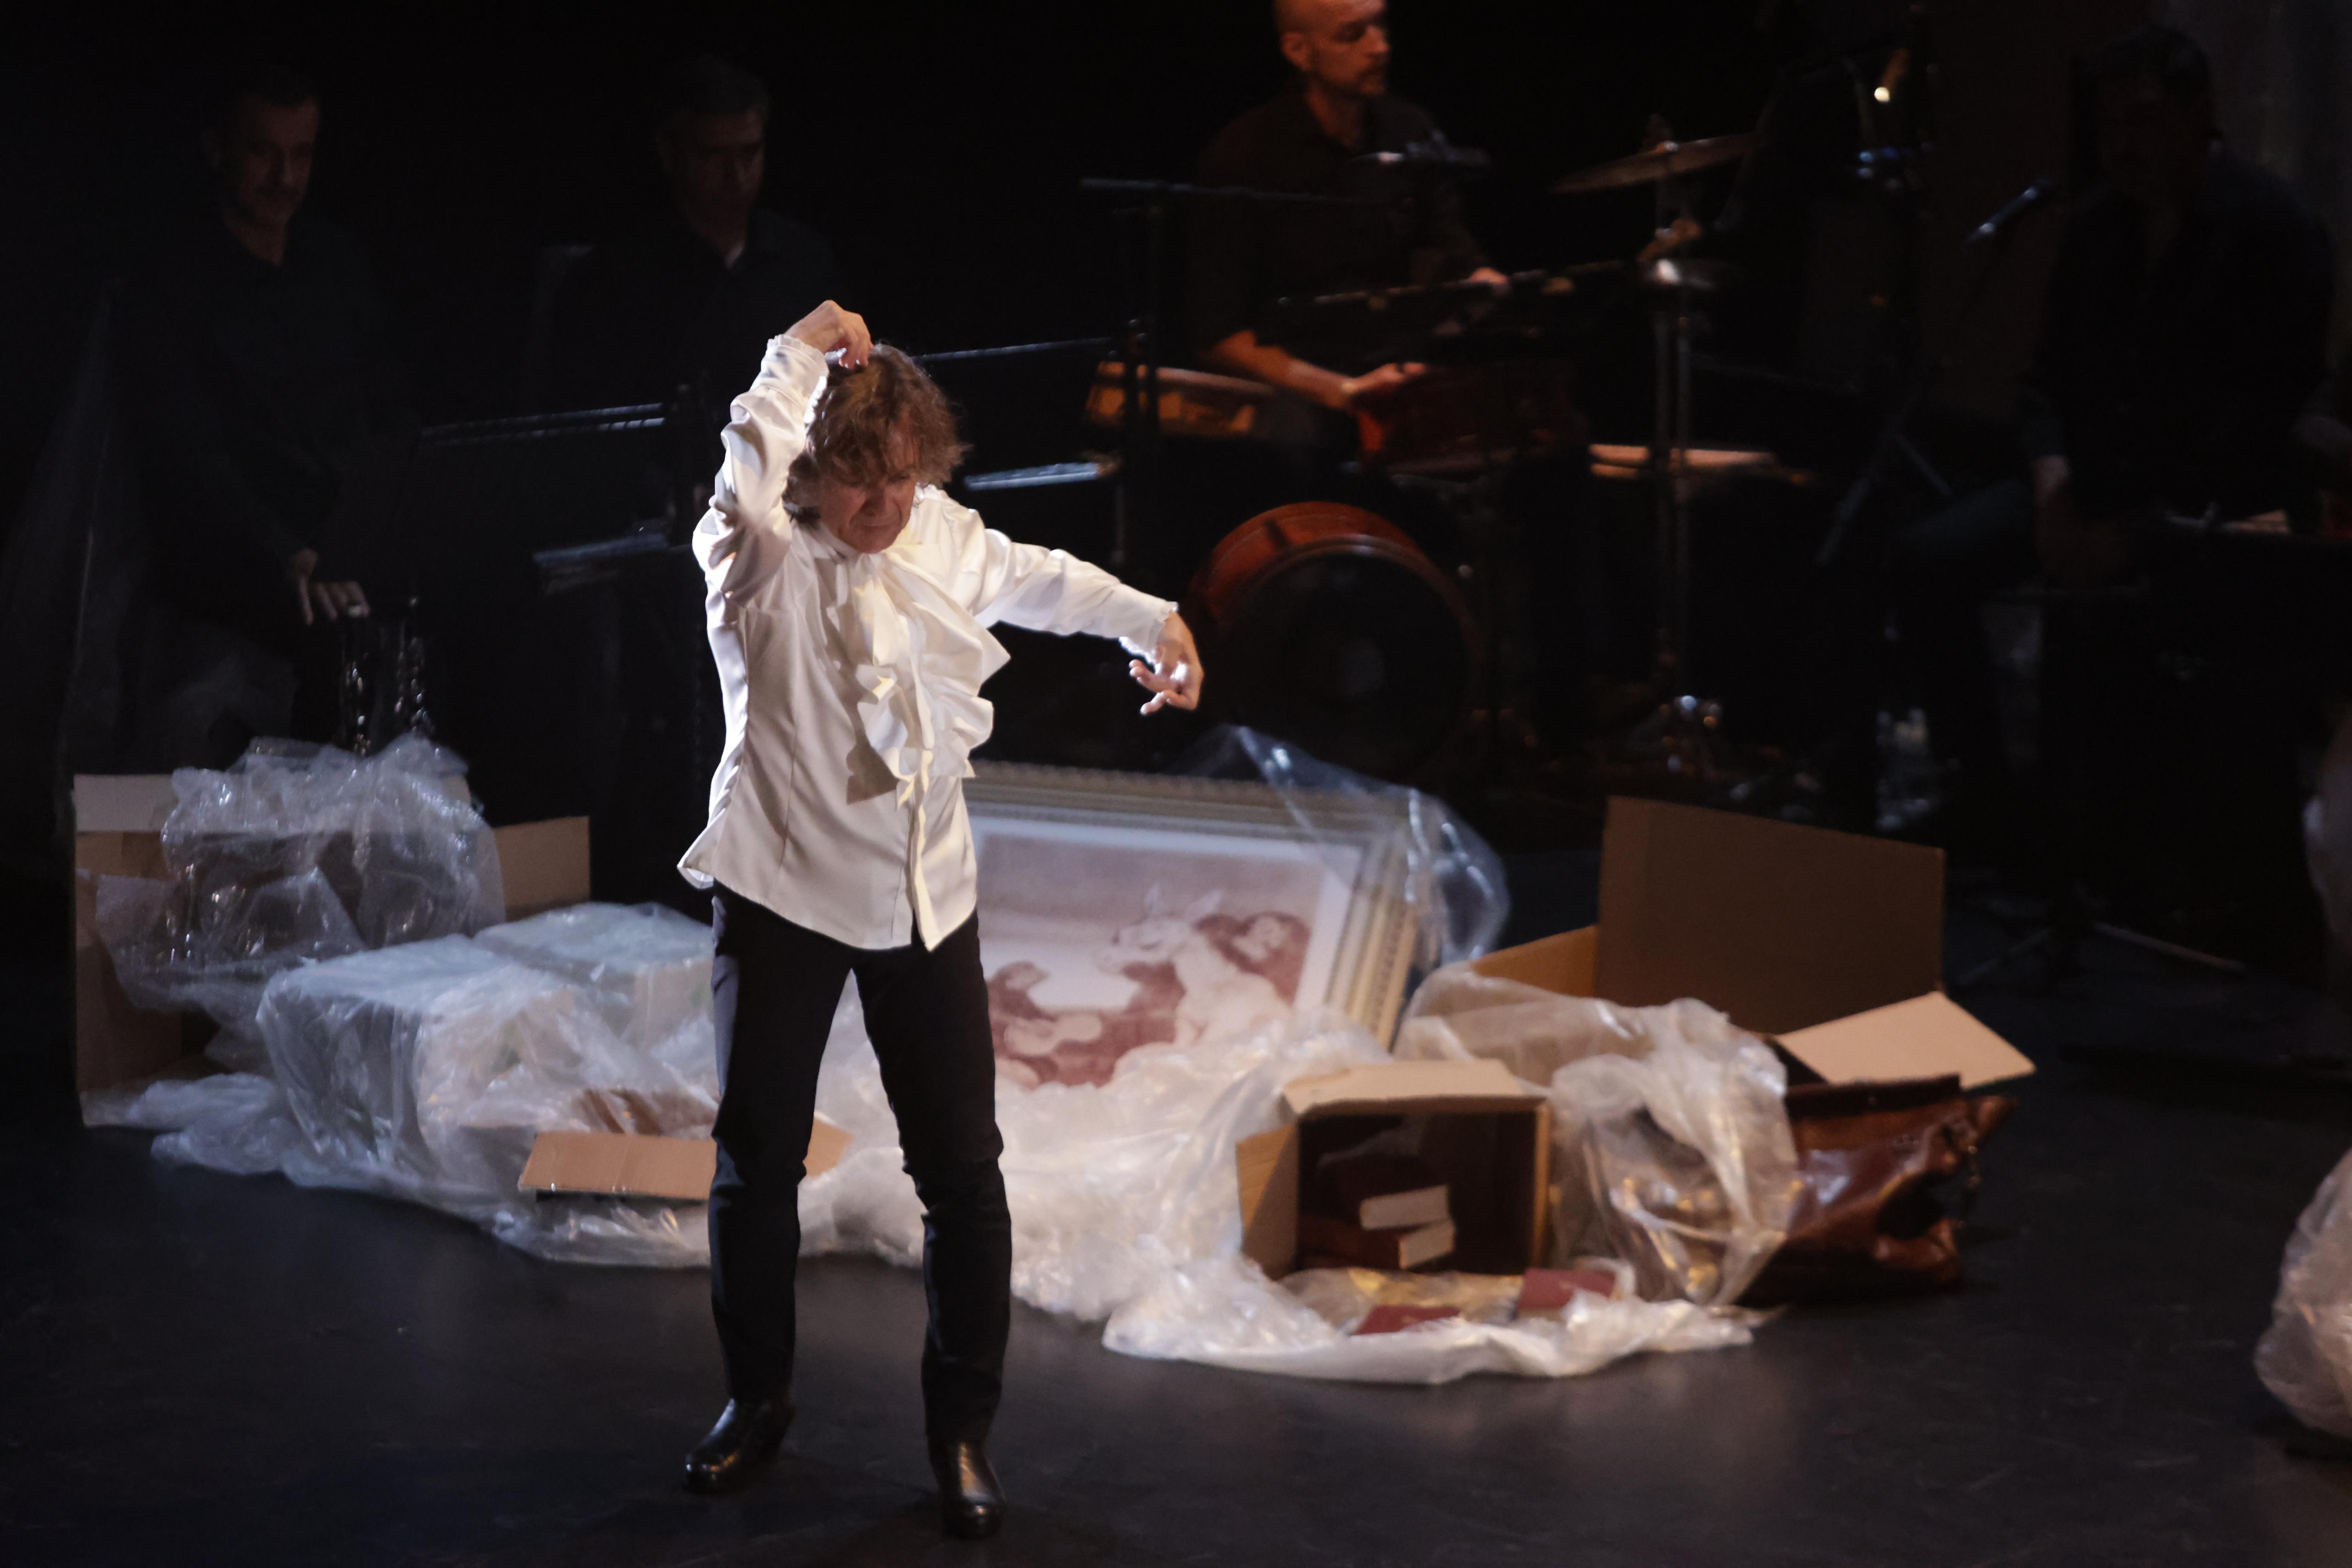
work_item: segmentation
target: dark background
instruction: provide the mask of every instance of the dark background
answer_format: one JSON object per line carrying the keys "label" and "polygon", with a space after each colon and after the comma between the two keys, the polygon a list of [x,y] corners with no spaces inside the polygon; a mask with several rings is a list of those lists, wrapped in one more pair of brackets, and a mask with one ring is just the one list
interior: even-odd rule
{"label": "dark background", "polygon": [[[1282,83],[1265,3],[1034,3],[1016,6],[898,3],[663,5],[615,22],[580,7],[354,6],[323,16],[247,5],[156,11],[100,4],[58,9],[0,70],[0,176],[10,220],[0,227],[0,496],[13,504],[50,424],[98,288],[151,234],[205,196],[194,132],[208,64],[236,38],[265,38],[315,64],[327,109],[310,209],[352,227],[371,246],[395,314],[419,411],[428,422],[503,415],[518,405],[536,249],[616,234],[665,200],[649,142],[645,94],[665,63],[700,47],[719,48],[764,75],[774,94],[767,199],[824,231],[841,253],[862,310],[903,346],[930,351],[1113,331],[1125,301],[1116,223],[1075,187],[1082,174],[1181,178],[1215,129]],[[1396,0],[1394,89],[1432,108],[1457,143],[1493,150],[1497,172],[1470,190],[1472,218],[1498,264],[1516,268],[1627,254],[1650,218],[1644,193],[1559,200],[1542,190],[1559,173],[1632,150],[1654,110],[1686,139],[1752,127],[1785,39],[1760,28],[1759,0],[1448,4]],[[2035,173],[2058,168],[2065,58],[2144,9],[2117,0],[2045,5],[1979,0],[1937,8],[1945,100],[1930,285],[1941,288],[1949,237]],[[1995,405],[2031,324],[2036,256],[2027,247],[1955,384]],[[980,468],[1068,455],[992,450],[981,408]],[[1832,5],[1848,26],[1887,6]],[[957,387],[968,403],[986,403],[990,387]]]}

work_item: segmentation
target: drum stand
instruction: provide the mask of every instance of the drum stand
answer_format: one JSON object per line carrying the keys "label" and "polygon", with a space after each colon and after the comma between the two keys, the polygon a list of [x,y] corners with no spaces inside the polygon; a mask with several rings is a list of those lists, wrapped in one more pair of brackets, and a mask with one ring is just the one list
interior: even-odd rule
{"label": "drum stand", "polygon": [[[1653,316],[1654,395],[1650,469],[1654,490],[1659,637],[1655,681],[1663,700],[1627,737],[1626,747],[1633,761],[1659,763],[1680,782],[1709,782],[1719,776],[1716,752],[1722,715],[1720,703],[1687,691],[1691,629],[1689,474],[1693,402],[1692,357],[1694,288],[1690,275],[1670,257],[1655,265],[1654,276],[1669,289]],[[1660,228],[1666,226],[1669,203],[1680,201],[1664,180],[1659,188]]]}

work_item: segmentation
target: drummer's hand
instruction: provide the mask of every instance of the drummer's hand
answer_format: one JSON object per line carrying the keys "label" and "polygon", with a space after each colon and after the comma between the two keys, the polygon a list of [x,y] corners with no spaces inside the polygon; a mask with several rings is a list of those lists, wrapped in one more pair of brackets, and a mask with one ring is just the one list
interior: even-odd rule
{"label": "drummer's hand", "polygon": [[829,299],[803,317],[784,334],[825,354],[839,349],[843,366],[852,370],[862,367],[870,354],[873,341],[863,316],[846,310]]}
{"label": "drummer's hand", "polygon": [[1498,295],[1506,295],[1511,292],[1514,287],[1511,278],[1491,266],[1479,268],[1468,275],[1465,281],[1484,284]]}
{"label": "drummer's hand", "polygon": [[1346,378],[1342,384],[1342,407],[1352,407],[1369,398],[1374,399],[1396,390],[1423,374],[1428,367],[1421,363],[1408,362],[1384,364],[1362,375]]}
{"label": "drummer's hand", "polygon": [[313,625],[320,615],[331,621],[347,616],[357,619],[370,614],[363,589],[357,582],[321,582],[314,578],[319,557],[315,551],[306,548],[296,552],[286,563],[286,573],[298,598],[299,612],[305,626]]}
{"label": "drummer's hand", "polygon": [[1140,709],[1146,716],[1166,706],[1190,710],[1197,707],[1203,681],[1201,661],[1190,630],[1180,616],[1172,613],[1164,620],[1151,662],[1132,659],[1129,668],[1131,677],[1155,695]]}

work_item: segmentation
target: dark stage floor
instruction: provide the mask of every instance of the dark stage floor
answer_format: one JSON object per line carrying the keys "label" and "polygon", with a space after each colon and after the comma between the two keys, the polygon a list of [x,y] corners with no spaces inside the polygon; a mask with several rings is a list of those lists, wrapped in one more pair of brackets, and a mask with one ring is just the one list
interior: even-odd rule
{"label": "dark stage floor", "polygon": [[[997,1451],[1016,1506],[1001,1540],[975,1549],[936,1540],[919,1435],[915,1365],[923,1300],[915,1276],[865,1260],[826,1259],[805,1268],[802,1418],[780,1470],[740,1499],[700,1502],[676,1489],[677,1460],[720,1399],[702,1277],[552,1267],[511,1253],[456,1221],[389,1203],[155,1164],[139,1134],[80,1131],[52,1100],[17,1100],[0,1149],[5,1281],[0,1288],[0,1563],[496,1565],[1386,1563],[2028,1565],[2352,1563],[2352,1461],[2286,1424],[2250,1371],[2284,1240],[2313,1187],[2352,1140],[2352,1090],[2284,1081],[2287,1059],[2352,1061],[2352,1032],[2305,994],[2102,946],[2086,974],[2041,996],[1992,985],[1965,998],[2046,1065],[1990,1154],[1969,1289],[1936,1300],[1790,1314],[1739,1351],[1641,1359],[1562,1384],[1479,1378],[1429,1391],[1329,1385],[1129,1360],[1102,1350],[1097,1329],[1021,1310]],[[1590,863],[1562,856],[1517,861],[1525,933],[1575,918]],[[5,1000],[13,1031],[57,1027],[55,990],[21,973]],[[1998,939],[1987,920],[1956,916],[1951,972],[1960,973]],[[2136,1047],[2139,1055],[2073,1058],[2070,1047]]]}

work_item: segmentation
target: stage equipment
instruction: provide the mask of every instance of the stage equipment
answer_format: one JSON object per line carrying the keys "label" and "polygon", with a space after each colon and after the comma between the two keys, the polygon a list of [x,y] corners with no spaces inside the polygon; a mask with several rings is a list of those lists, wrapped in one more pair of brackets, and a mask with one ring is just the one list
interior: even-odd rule
{"label": "stage equipment", "polygon": [[1357,411],[1363,462],[1392,472],[1443,476],[1472,475],[1584,441],[1588,427],[1572,397],[1573,368],[1563,362],[1524,361],[1476,365],[1438,366],[1380,396],[1362,400]]}
{"label": "stage equipment", "polygon": [[1553,195],[1578,195],[1649,184],[1663,185],[1682,176],[1736,161],[1753,150],[1759,139],[1754,132],[1742,132],[1685,143],[1667,138],[1638,153],[1580,170],[1556,180],[1550,188]]}
{"label": "stage equipment", "polygon": [[1120,201],[1114,213],[1131,221],[1121,249],[1130,308],[1119,340],[1121,448],[1115,496],[1113,534],[1108,566],[1116,574],[1128,569],[1132,535],[1159,527],[1158,499],[1163,486],[1161,470],[1160,301],[1162,297],[1167,214],[1171,203],[1207,201],[1349,208],[1385,205],[1374,200],[1160,181],[1087,177],[1077,182],[1080,193]]}
{"label": "stage equipment", "polygon": [[[1223,440],[1265,440],[1265,416],[1269,405],[1283,393],[1268,383],[1226,374],[1160,367],[1152,372],[1150,384],[1157,389],[1157,405],[1146,416],[1164,435]],[[1097,426],[1124,430],[1131,420],[1131,390],[1136,381],[1134,365],[1125,361],[1107,361],[1099,364],[1085,406],[1087,420]]]}
{"label": "stage equipment", "polygon": [[2040,179],[1969,232],[1969,244],[1983,243],[1982,260],[1953,317],[1945,345],[1933,352],[1915,351],[1904,387],[1879,431],[1868,459],[1841,499],[1815,559],[1824,569],[1837,564],[1862,517],[1901,465],[1910,469],[1940,505],[1957,499],[1953,487],[1909,438],[1908,426],[1949,364],[1952,353],[1965,340],[1990,281],[2007,254],[2020,218],[2040,206],[2053,181]]}
{"label": "stage equipment", "polygon": [[1404,779],[1427,763],[1464,727],[1482,665],[1478,630],[1454,585],[1401,530],[1370,511],[1334,503],[1307,502],[1276,509],[1247,521],[1219,543],[1199,571],[1186,597],[1186,615],[1207,644],[1202,656],[1217,671],[1218,702],[1238,721],[1292,741],[1323,760],[1382,778]]}

